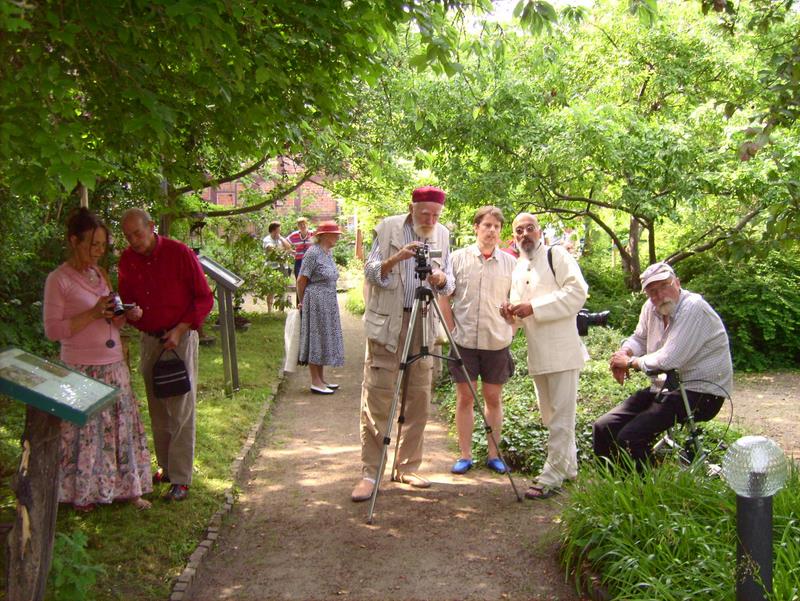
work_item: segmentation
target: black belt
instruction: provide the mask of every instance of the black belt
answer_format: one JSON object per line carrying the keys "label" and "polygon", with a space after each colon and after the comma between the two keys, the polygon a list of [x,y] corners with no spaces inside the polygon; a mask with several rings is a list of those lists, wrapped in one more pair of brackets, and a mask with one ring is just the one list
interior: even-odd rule
{"label": "black belt", "polygon": [[406,312],[411,312],[412,310],[412,308],[405,308],[404,306],[403,311]]}
{"label": "black belt", "polygon": [[146,331],[143,331],[143,333],[149,336],[160,339],[164,337],[172,328],[165,328],[167,329],[162,329],[150,332]]}

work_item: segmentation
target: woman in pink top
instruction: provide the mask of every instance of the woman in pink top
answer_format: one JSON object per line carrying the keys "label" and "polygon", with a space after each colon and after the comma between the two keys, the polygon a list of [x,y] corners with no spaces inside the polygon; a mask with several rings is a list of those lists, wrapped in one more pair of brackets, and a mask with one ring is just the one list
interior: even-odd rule
{"label": "woman in pink top", "polygon": [[[130,374],[124,358],[119,332],[126,319],[125,313],[114,316],[111,289],[106,271],[98,265],[98,260],[105,256],[109,237],[108,227],[84,207],[71,216],[67,224],[68,260],[48,275],[45,286],[44,305],[44,324],[47,338],[61,342],[61,361],[91,377],[119,387],[121,392],[113,405],[94,416],[81,428],[63,419],[61,423],[61,454],[59,476],[59,501],[72,504],[78,511],[90,511],[98,504],[107,504],[117,500],[128,500],[138,508],[147,509],[151,504],[140,496],[152,491],[150,458],[145,432],[139,416],[138,405],[130,385]],[[140,307],[134,307],[130,312],[141,313]]]}

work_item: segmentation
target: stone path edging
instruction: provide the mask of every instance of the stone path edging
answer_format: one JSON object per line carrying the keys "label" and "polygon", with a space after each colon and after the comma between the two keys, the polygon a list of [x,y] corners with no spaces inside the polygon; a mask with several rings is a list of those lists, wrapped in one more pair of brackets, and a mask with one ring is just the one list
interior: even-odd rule
{"label": "stone path edging", "polygon": [[230,513],[236,500],[234,490],[253,451],[256,442],[263,429],[266,416],[273,405],[285,380],[285,374],[281,367],[277,383],[273,384],[253,426],[250,431],[241,449],[231,464],[232,485],[225,491],[222,506],[211,516],[205,535],[190,556],[186,565],[173,586],[169,601],[184,601],[190,598],[191,587],[195,577],[202,564],[204,557],[213,546],[219,535],[219,531],[224,517]]}

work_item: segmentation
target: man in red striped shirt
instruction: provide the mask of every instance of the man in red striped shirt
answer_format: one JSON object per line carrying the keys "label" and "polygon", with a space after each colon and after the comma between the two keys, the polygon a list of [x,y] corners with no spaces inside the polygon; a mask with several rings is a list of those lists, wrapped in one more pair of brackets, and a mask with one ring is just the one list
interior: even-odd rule
{"label": "man in red striped shirt", "polygon": [[[156,234],[154,222],[146,211],[136,208],[123,213],[121,227],[130,247],[122,252],[119,264],[119,293],[125,303],[136,303],[137,307],[127,313],[129,321],[141,331],[140,368],[145,383],[156,454],[159,468],[153,478],[155,483],[165,482],[172,484],[166,498],[177,501],[185,500],[191,483],[195,440],[195,408],[198,366],[198,330],[213,306],[213,296],[196,255],[185,244]],[[183,395],[166,398],[156,398],[153,385],[153,366],[164,350],[173,350],[184,360],[192,388]]]}

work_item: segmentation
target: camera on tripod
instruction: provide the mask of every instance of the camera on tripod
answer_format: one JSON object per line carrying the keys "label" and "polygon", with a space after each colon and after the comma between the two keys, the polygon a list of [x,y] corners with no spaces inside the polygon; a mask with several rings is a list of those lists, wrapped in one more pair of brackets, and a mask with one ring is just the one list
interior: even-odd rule
{"label": "camera on tripod", "polygon": [[432,249],[429,244],[423,243],[415,249],[415,259],[416,263],[415,268],[415,272],[420,280],[425,280],[432,271],[432,267],[430,263],[431,259],[443,257],[441,249]]}
{"label": "camera on tripod", "polygon": [[578,332],[580,336],[584,336],[588,335],[588,330],[590,326],[602,326],[604,327],[608,325],[608,318],[610,314],[610,310],[592,313],[585,309],[581,309],[576,316],[576,323]]}

